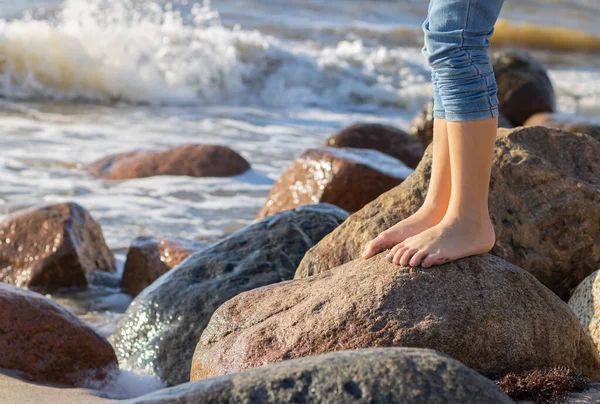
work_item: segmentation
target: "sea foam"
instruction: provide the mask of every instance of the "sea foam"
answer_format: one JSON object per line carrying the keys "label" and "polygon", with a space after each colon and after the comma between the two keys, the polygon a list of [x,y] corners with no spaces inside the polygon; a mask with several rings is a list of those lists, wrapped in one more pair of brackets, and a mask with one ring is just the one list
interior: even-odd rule
{"label": "sea foam", "polygon": [[360,39],[350,39],[328,46],[319,46],[307,41],[288,41],[236,26],[228,28],[221,24],[218,13],[212,10],[208,2],[183,9],[169,4],[163,6],[150,1],[118,0],[67,0],[57,12],[0,21],[0,95],[11,99],[57,99],[150,104],[233,104],[256,103],[269,106],[319,105],[352,104],[402,107],[423,102],[420,98],[414,100],[413,94],[423,92],[418,89],[427,85],[428,74],[422,65],[418,49],[390,49],[365,45]]}

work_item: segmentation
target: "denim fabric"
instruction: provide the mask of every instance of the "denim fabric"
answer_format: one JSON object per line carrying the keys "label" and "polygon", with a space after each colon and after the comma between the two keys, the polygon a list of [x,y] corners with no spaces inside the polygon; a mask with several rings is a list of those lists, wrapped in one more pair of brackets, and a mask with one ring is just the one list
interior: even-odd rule
{"label": "denim fabric", "polygon": [[424,55],[432,71],[432,79],[434,86],[434,118],[444,118],[450,121],[462,121],[489,118],[498,116],[498,108],[497,87],[488,52],[490,43],[489,39],[492,34],[504,0],[430,0],[428,16],[423,25],[425,37]]}

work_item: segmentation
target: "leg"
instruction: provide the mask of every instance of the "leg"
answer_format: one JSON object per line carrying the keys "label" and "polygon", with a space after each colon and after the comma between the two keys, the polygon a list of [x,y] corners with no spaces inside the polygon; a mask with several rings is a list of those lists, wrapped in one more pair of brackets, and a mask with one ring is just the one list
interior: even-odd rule
{"label": "leg", "polygon": [[[440,222],[444,216],[449,203],[451,188],[450,166],[447,125],[435,74],[432,71],[432,79],[434,86],[434,129],[432,159],[432,171],[427,194],[424,203],[417,212],[382,233],[366,245],[363,254],[363,258],[367,259],[403,241],[407,238],[420,233]],[[423,52],[427,56],[427,51],[424,47]]]}
{"label": "leg", "polygon": [[488,252],[494,245],[495,237],[488,210],[488,193],[498,113],[497,89],[487,51],[490,36],[502,4],[503,0],[432,0],[432,11],[441,17],[429,25],[430,32],[426,37],[430,42],[429,46],[433,51],[429,61],[438,78],[441,98],[446,111],[450,157],[452,189],[448,210],[441,222],[421,233],[407,239],[394,248],[394,254],[388,258],[397,264],[427,267],[467,256]]}
{"label": "leg", "polygon": [[451,167],[452,173],[452,192],[448,209],[444,217],[440,223],[413,237],[406,239],[396,250],[393,260],[395,264],[427,267],[472,255],[481,254],[490,251],[495,242],[495,236],[488,210],[488,192],[497,122],[497,117],[488,119],[460,122],[448,122]]}
{"label": "leg", "polygon": [[434,130],[432,160],[432,172],[427,194],[424,203],[417,212],[382,233],[367,244],[362,258],[367,259],[403,241],[407,238],[417,234],[439,223],[443,218],[449,203],[451,187],[450,164],[448,146],[448,136],[445,119],[434,119]]}

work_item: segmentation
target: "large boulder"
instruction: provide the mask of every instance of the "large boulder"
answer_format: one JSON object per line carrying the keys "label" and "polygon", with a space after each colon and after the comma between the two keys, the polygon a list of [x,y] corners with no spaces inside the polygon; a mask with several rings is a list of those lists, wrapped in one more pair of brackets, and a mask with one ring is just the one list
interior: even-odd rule
{"label": "large boulder", "polygon": [[126,368],[145,372],[159,377],[170,384],[179,384],[188,381],[191,360],[196,343],[214,311],[225,301],[244,291],[292,278],[296,267],[307,250],[346,219],[347,213],[331,205],[314,205],[280,213],[249,226],[231,235],[214,245],[191,256],[176,268],[168,272],[143,291],[132,303],[118,325],[117,331],[112,338],[121,364]]}
{"label": "large boulder", "polygon": [[250,164],[240,155],[228,147],[215,145],[196,145],[192,144],[161,151],[137,151],[108,156],[97,161],[88,166],[87,169],[93,176],[110,180],[121,180],[166,175],[173,175],[197,177],[225,177],[239,175],[250,169]]}
{"label": "large boulder", "polygon": [[[600,258],[600,245],[597,240],[600,233],[600,144],[589,136],[541,127],[499,129],[496,141],[489,196],[490,214],[496,230],[496,244],[491,252],[532,273],[535,277],[566,301],[571,290],[596,269]],[[399,186],[386,193],[353,215],[341,226],[308,252],[299,267],[295,277],[303,277],[328,270],[360,257],[366,243],[388,228],[415,212],[423,203],[431,171],[431,152],[429,148],[416,171]]]}
{"label": "large boulder", "polygon": [[189,256],[198,251],[206,247],[206,244],[197,241],[174,238],[167,238],[157,239],[142,236],[133,240],[128,250],[121,282],[121,287],[131,295],[136,296],[144,289],[165,273],[174,268]]}
{"label": "large boulder", "polygon": [[400,183],[414,171],[399,160],[375,150],[346,148],[319,148],[308,150],[298,157],[288,169],[275,183],[267,198],[266,202],[256,218],[260,219],[282,211],[292,209],[298,206],[319,203],[330,203],[350,212],[354,212]]}
{"label": "large boulder", "polygon": [[89,278],[96,270],[114,273],[116,269],[115,259],[105,242],[100,226],[84,208],[74,203],[63,203],[49,206],[32,208],[14,213],[0,223],[0,281],[20,287],[33,289],[44,293],[63,287],[87,287]]}
{"label": "large boulder", "polygon": [[544,66],[531,57],[528,53],[515,51],[499,51],[493,53],[491,59],[498,87],[499,111],[515,126],[522,126],[528,118],[537,113],[544,112],[553,112],[555,108],[555,93],[550,79]]}
{"label": "large boulder", "polygon": [[600,350],[600,270],[597,270],[587,277],[575,290],[569,301],[569,305],[578,317],[584,328],[591,337],[598,350]]}
{"label": "large boulder", "polygon": [[373,149],[391,156],[401,161],[411,168],[415,168],[418,164],[424,153],[424,147],[418,140],[401,130],[391,126],[379,124],[359,123],[343,129],[325,141],[326,147],[345,148]]}
{"label": "large boulder", "polygon": [[[433,107],[433,100],[430,100],[424,107],[422,111],[415,116],[411,122],[409,128],[409,133],[426,147],[433,141],[434,128]],[[498,118],[498,128],[512,128],[514,127],[501,113]]]}
{"label": "large boulder", "polygon": [[51,382],[79,386],[90,382],[103,380],[118,367],[116,356],[109,342],[86,325],[73,314],[52,301],[36,293],[5,284],[0,284],[0,306],[4,314],[0,317],[0,368],[20,370],[29,380]]}
{"label": "large boulder", "polygon": [[359,259],[332,270],[309,278],[272,285],[244,293],[228,301],[217,310],[201,336],[192,363],[193,379],[213,377],[280,361],[341,350],[374,347],[413,347],[434,349],[447,354],[490,378],[501,377],[507,373],[554,366],[566,366],[595,379],[600,378],[600,356],[575,315],[568,306],[527,272],[497,257],[487,254],[466,258],[428,269],[395,266],[381,254],[370,260]]}
{"label": "large boulder", "polygon": [[513,403],[510,399],[489,380],[450,357],[431,350],[404,348],[379,348],[337,352],[274,364],[209,380],[187,384],[158,392],[132,400],[127,403],[222,403],[350,403],[354,402],[371,403]]}
{"label": "large boulder", "polygon": [[561,114],[543,113],[539,113],[532,116],[525,122],[523,126],[543,126],[560,129],[574,133],[584,133],[588,134],[600,142],[600,125],[594,123],[582,118],[574,116],[569,116]]}

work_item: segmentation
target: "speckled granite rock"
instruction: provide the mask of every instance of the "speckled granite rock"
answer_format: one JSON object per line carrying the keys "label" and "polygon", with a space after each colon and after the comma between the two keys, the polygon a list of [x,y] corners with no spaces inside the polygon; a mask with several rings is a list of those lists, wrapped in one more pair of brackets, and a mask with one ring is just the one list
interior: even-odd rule
{"label": "speckled granite rock", "polygon": [[[510,130],[500,129],[496,141],[489,196],[490,212],[496,231],[496,244],[491,252],[528,271],[563,299],[568,300],[570,293],[585,277],[598,268],[600,260],[600,244],[598,240],[600,227],[600,144],[589,136],[541,127],[528,127]],[[336,267],[359,257],[366,243],[380,233],[413,213],[421,206],[427,190],[431,167],[431,154],[429,149],[414,173],[399,186],[384,194],[353,215],[341,226],[308,252],[299,267],[295,277],[304,277]]]}
{"label": "speckled granite rock", "polygon": [[120,362],[126,368],[148,372],[171,384],[183,383],[189,380],[190,363],[199,337],[212,314],[222,303],[240,293],[254,288],[292,278],[295,269],[307,250],[346,219],[348,213],[331,205],[323,204],[303,207],[277,214],[240,230],[212,246],[193,255],[180,265],[163,276],[143,291],[132,303],[120,322],[113,340]]}
{"label": "speckled granite rock", "polygon": [[221,404],[236,403],[391,403],[482,403],[480,404],[513,402],[489,380],[450,357],[431,350],[402,348],[380,348],[338,352],[306,358],[293,360],[216,378],[183,385],[151,394],[128,402],[129,404],[156,403],[217,403]]}
{"label": "speckled granite rock", "polygon": [[309,278],[267,286],[241,294],[228,301],[216,310],[199,341],[192,364],[192,379],[213,377],[284,360],[348,349],[388,346],[430,348],[447,354],[488,377],[495,378],[509,373],[556,366],[566,366],[600,381],[600,356],[571,309],[527,272],[499,258],[488,254],[466,258],[428,269],[397,266],[386,261],[381,254],[369,260],[358,259],[335,269]]}
{"label": "speckled granite rock", "polygon": [[343,129],[325,141],[326,147],[346,148],[373,149],[389,155],[401,161],[411,168],[415,168],[418,164],[424,153],[424,147],[418,140],[401,130],[391,126],[378,124],[366,123],[359,123]]}
{"label": "speckled granite rock", "polygon": [[414,171],[399,160],[375,150],[346,148],[318,148],[308,150],[298,157],[276,182],[269,194],[266,202],[256,218],[260,219],[281,211],[292,209],[298,206],[319,203],[330,203],[350,212],[355,212],[382,194],[400,183]]}
{"label": "speckled granite rock", "polygon": [[48,206],[36,207],[16,212],[0,223],[0,282],[8,283],[19,287],[28,288],[44,293],[63,287],[84,287],[88,285],[88,280],[95,271],[115,272],[116,268],[115,260],[112,253],[106,244],[100,226],[83,207],[74,203],[63,203]]}
{"label": "speckled granite rock", "polygon": [[584,328],[591,337],[597,349],[600,350],[600,270],[597,270],[587,277],[575,290],[569,301],[569,305],[578,317]]}
{"label": "speckled granite rock", "polygon": [[73,314],[52,301],[34,292],[23,290],[10,285],[0,284],[0,305],[3,313],[0,317],[0,368],[19,370],[31,380],[51,382],[79,386],[90,380],[104,380],[111,371],[117,368],[117,359],[109,342],[80,320]]}

